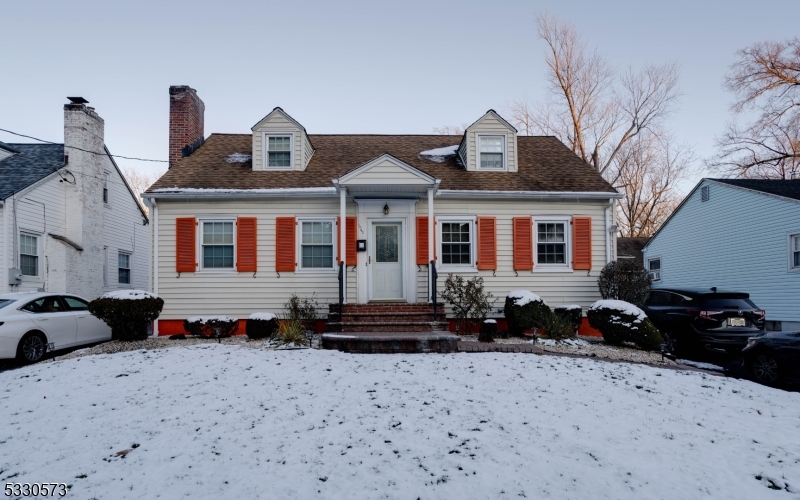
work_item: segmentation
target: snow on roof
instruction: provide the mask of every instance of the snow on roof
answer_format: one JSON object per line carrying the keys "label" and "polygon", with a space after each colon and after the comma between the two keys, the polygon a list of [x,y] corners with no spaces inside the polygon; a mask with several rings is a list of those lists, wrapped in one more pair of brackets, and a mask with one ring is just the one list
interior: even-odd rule
{"label": "snow on roof", "polygon": [[271,320],[276,319],[277,316],[275,314],[267,312],[256,312],[251,314],[250,313],[249,319],[254,320],[263,320],[267,321]]}
{"label": "snow on roof", "polygon": [[103,295],[102,298],[108,298],[122,300],[139,300],[147,298],[157,298],[157,296],[149,292],[141,290],[117,290],[108,292]]}
{"label": "snow on roof", "polygon": [[251,160],[251,155],[249,154],[236,152],[231,154],[226,157],[226,163],[243,163],[247,162]]}
{"label": "snow on roof", "polygon": [[610,300],[600,300],[591,305],[590,308],[594,310],[601,309],[609,309],[621,312],[621,313],[637,317],[637,321],[641,321],[647,318],[646,314],[641,309],[634,305],[625,301],[608,299]]}
{"label": "snow on roof", "polygon": [[534,293],[527,290],[512,290],[508,295],[509,298],[515,299],[515,305],[522,306],[526,305],[531,302],[535,302],[537,301],[541,302],[545,305],[547,305],[545,301],[541,297]]}
{"label": "snow on roof", "polygon": [[422,151],[419,155],[431,161],[441,163],[445,161],[447,156],[455,155],[460,145],[454,145],[445,147]]}

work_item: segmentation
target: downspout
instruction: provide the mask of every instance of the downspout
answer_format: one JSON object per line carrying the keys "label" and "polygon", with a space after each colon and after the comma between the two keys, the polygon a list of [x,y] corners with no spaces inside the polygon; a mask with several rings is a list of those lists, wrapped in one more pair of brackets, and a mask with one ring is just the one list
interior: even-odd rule
{"label": "downspout", "polygon": [[2,203],[3,209],[3,224],[2,265],[3,281],[0,286],[0,290],[5,292],[8,291],[9,283],[9,270],[10,264],[8,260],[8,250],[9,242],[7,241],[9,233],[8,230],[8,216],[9,206],[3,199]]}
{"label": "downspout", "polygon": [[[151,270],[152,274],[152,285],[154,295],[158,296],[158,212],[158,206],[155,198],[148,198],[149,204],[152,214],[152,237],[153,245],[151,262],[152,264]],[[158,319],[156,318],[153,324],[153,336],[156,337],[159,335],[158,326]]]}
{"label": "downspout", "polygon": [[[613,208],[614,204],[614,198],[609,198],[609,202],[604,209],[605,233],[606,253],[606,264],[610,263],[613,259],[611,249],[612,242],[611,231],[611,226],[609,218],[609,210]],[[613,215],[613,209],[612,211],[612,217]]]}

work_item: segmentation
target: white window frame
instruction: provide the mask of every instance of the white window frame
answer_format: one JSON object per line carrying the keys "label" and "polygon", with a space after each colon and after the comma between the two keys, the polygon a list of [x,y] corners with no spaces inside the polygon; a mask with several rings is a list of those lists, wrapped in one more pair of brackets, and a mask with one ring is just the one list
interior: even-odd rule
{"label": "white window frame", "polygon": [[[42,239],[43,235],[35,232],[22,230],[19,233],[19,237],[16,250],[19,257],[19,265],[20,273],[22,270],[22,262],[21,241],[23,235],[36,238],[36,255],[37,259],[36,268],[36,275],[22,275],[22,280],[31,279],[39,279],[42,275]],[[27,256],[32,254],[23,254]]]}
{"label": "white window frame", "polygon": [[647,261],[647,266],[646,270],[649,276],[651,272],[650,266],[651,262],[655,261],[659,261],[659,276],[657,279],[653,278],[652,281],[655,282],[659,282],[663,280],[661,274],[663,270],[663,262],[661,256],[655,256],[653,257],[648,257],[646,263]]}
{"label": "white window frame", "polygon": [[[300,273],[323,274],[338,273],[337,263],[339,259],[337,248],[337,244],[339,235],[339,231],[336,222],[338,217],[322,216],[309,216],[307,217],[298,217],[296,228],[296,261],[297,263],[296,272]],[[331,268],[307,268],[303,267],[302,256],[302,227],[304,222],[329,222],[332,226],[332,237],[333,255]]]}
{"label": "white window frame", "polygon": [[[794,272],[800,272],[800,266],[795,266],[793,256],[794,258],[794,252],[800,251],[800,247],[795,249],[794,244],[794,238],[800,238],[800,232],[795,232],[787,235],[788,241],[788,270]],[[798,244],[800,246],[800,241]]]}
{"label": "white window frame", "polygon": [[[133,283],[133,256],[132,252],[118,249],[117,254],[117,282],[118,286],[125,287],[132,287]],[[119,255],[124,255],[128,256],[128,261],[129,281],[128,283],[123,283],[119,281]],[[235,261],[235,254],[234,259]]]}
{"label": "white window frame", "polygon": [[[436,216],[436,232],[437,268],[447,272],[460,272],[464,273],[477,272],[477,235],[476,226],[477,216]],[[470,232],[470,265],[460,264],[445,264],[443,261],[443,252],[442,247],[443,243],[442,232],[443,223],[468,223]]]}
{"label": "white window frame", "polygon": [[110,180],[111,176],[111,173],[107,171],[104,171],[103,184],[103,202],[106,207],[110,206],[110,190],[111,184]]}
{"label": "white window frame", "polygon": [[[534,216],[532,224],[533,254],[534,260],[533,273],[542,272],[572,272],[572,257],[573,253],[572,246],[572,216]],[[564,224],[565,230],[565,264],[540,263],[538,259],[538,223],[560,223]]]}
{"label": "white window frame", "polygon": [[[230,274],[237,273],[237,261],[236,263],[237,249],[236,245],[237,239],[237,230],[236,217],[224,216],[204,216],[197,219],[198,224],[196,253],[198,261],[198,272],[202,273],[217,274]],[[203,222],[229,222],[233,224],[233,266],[230,268],[208,268],[204,267],[203,243]]]}
{"label": "white window frame", "polygon": [[[485,133],[475,132],[475,139],[476,161],[476,170],[484,171],[497,172],[508,171],[508,134],[503,132],[495,133]],[[503,165],[501,169],[491,168],[481,168],[481,137],[501,137],[503,141],[502,153],[503,155]]]}
{"label": "white window frame", "polygon": [[[262,166],[264,170],[294,170],[295,162],[295,147],[296,149],[295,134],[293,131],[264,131],[262,137]],[[269,166],[268,162],[269,154],[269,137],[290,137],[290,159],[289,166]]]}

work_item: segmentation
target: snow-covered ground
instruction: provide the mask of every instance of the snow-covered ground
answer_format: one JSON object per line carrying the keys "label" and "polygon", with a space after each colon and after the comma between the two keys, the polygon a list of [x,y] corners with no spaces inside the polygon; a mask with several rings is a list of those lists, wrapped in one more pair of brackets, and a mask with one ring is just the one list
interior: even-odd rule
{"label": "snow-covered ground", "polygon": [[698,373],[573,358],[500,353],[437,355],[355,355],[319,350],[270,351],[216,344],[93,356],[41,364],[0,374],[0,482],[65,482],[73,485],[68,499],[231,498],[442,499],[465,498],[660,498],[791,499],[800,496],[800,396],[748,382]]}

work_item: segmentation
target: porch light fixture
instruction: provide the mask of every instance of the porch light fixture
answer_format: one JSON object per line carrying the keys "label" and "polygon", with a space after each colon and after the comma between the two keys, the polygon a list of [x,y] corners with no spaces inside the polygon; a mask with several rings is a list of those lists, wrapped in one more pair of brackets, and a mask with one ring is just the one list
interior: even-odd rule
{"label": "porch light fixture", "polygon": [[388,215],[390,210],[388,204],[388,203],[383,207],[383,211],[385,215]]}

